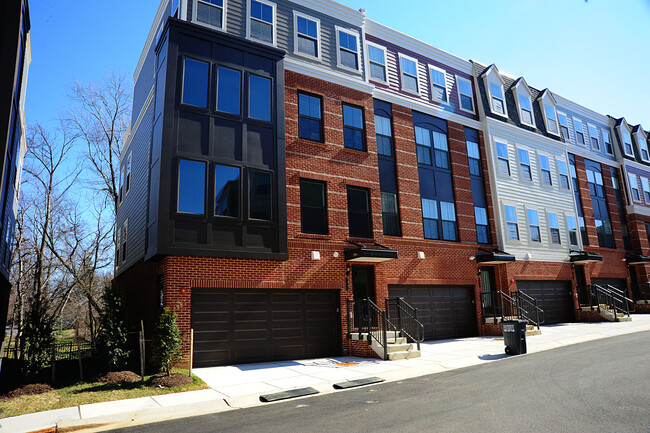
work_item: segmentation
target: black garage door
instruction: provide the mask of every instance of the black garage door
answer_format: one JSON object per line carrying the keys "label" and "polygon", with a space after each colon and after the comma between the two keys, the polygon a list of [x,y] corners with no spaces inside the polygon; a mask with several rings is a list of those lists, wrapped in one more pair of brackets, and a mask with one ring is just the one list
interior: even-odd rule
{"label": "black garage door", "polygon": [[409,304],[418,309],[417,313],[418,319],[424,326],[424,339],[459,338],[473,336],[477,334],[474,298],[474,288],[470,286],[389,286],[389,294],[390,298],[403,297]]}
{"label": "black garage door", "polygon": [[603,285],[601,286],[609,285],[613,286],[618,289],[624,291],[627,297],[627,283],[626,279],[591,278],[591,284],[594,285]]}
{"label": "black garage door", "polygon": [[339,291],[329,290],[221,289],[210,289],[194,288],[192,292],[192,327],[194,331],[194,367],[200,367],[255,362],[334,356],[340,353]]}
{"label": "black garage door", "polygon": [[536,299],[539,307],[544,310],[545,324],[564,323],[574,321],[573,305],[571,293],[571,283],[567,281],[517,281],[517,289]]}

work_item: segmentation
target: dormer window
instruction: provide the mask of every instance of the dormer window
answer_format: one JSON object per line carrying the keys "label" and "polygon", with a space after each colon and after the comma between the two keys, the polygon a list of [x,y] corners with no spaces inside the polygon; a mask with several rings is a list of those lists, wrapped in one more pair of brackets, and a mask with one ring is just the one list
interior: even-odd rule
{"label": "dormer window", "polygon": [[518,107],[520,120],[522,124],[534,127],[536,127],[532,105],[532,94],[524,79],[520,78],[512,88],[514,97]]}
{"label": "dormer window", "polygon": [[590,134],[591,147],[596,150],[600,150],[600,147],[598,139],[598,131],[595,125],[588,124],[589,136]]}
{"label": "dormer window", "polygon": [[522,123],[530,125],[534,125],[533,120],[532,106],[529,98],[523,95],[519,95],[519,99],[521,119]]}
{"label": "dormer window", "polygon": [[641,159],[647,162],[650,162],[650,155],[649,155],[647,142],[644,133],[640,130],[637,134],[637,141],[639,149],[641,155]]}
{"label": "dormer window", "polygon": [[433,66],[429,66],[430,76],[431,76],[432,94],[432,99],[442,102],[447,103],[448,101],[447,89],[446,80],[446,72],[439,68]]}
{"label": "dormer window", "polygon": [[544,105],[548,133],[549,132],[556,135],[558,134],[558,128],[556,118],[556,112],[554,107],[550,105]]}
{"label": "dormer window", "polygon": [[584,133],[584,127],[582,121],[578,119],[574,118],[573,117],[574,128],[576,139],[576,143],[584,145],[585,144]]}
{"label": "dormer window", "polygon": [[624,150],[625,154],[630,156],[634,156],[633,151],[630,133],[629,132],[625,126],[623,125],[620,130],[624,145]]}
{"label": "dormer window", "polygon": [[414,93],[419,93],[418,76],[418,64],[416,59],[400,54],[399,56],[400,60],[401,82],[401,90]]}
{"label": "dormer window", "polygon": [[538,99],[540,105],[543,109],[545,120],[547,133],[557,136],[560,136],[557,117],[556,108],[557,103],[556,103],[555,99],[550,91],[547,89],[542,92],[542,93]]}
{"label": "dormer window", "polygon": [[503,87],[495,83],[490,83],[490,91],[492,99],[492,111],[498,114],[505,115],[505,105],[503,91]]}

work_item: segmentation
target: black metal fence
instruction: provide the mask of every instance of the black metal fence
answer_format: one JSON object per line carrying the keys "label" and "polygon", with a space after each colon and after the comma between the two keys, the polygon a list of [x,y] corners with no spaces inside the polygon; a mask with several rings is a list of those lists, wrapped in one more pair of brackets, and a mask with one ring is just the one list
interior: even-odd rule
{"label": "black metal fence", "polygon": [[[56,343],[52,346],[50,359],[56,361],[75,360],[80,358],[83,359],[92,357],[96,350],[90,342],[82,341],[78,342],[72,341],[66,341],[64,342]],[[5,359],[20,359],[20,351],[18,346],[12,344],[11,346],[5,347],[4,356]]]}

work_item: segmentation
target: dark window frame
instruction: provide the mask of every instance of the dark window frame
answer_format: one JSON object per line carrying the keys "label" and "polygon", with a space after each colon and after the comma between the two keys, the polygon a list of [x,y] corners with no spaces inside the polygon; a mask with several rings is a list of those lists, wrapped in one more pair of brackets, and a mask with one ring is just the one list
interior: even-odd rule
{"label": "dark window frame", "polygon": [[[205,197],[209,187],[210,186],[206,184],[209,173],[210,165],[208,161],[184,157],[179,157],[176,164],[177,170],[176,201],[175,214],[190,217],[202,217],[206,215],[207,205]],[[203,202],[203,210],[201,213],[181,211],[180,209],[181,185],[181,161],[187,161],[201,164],[204,166]]]}
{"label": "dark window frame", "polygon": [[[352,238],[359,238],[370,239],[374,238],[373,231],[372,216],[371,197],[369,189],[352,185],[347,185],[346,188],[347,205],[348,219],[348,226],[349,236]],[[368,211],[366,212],[350,212],[350,205],[351,201],[350,192],[352,190],[365,192],[367,200],[366,202]],[[365,216],[368,225],[367,229],[368,231],[363,233],[359,232],[352,233],[352,216],[354,215]]]}
{"label": "dark window frame", "polygon": [[[317,142],[324,143],[324,123],[323,118],[324,112],[323,101],[323,97],[319,95],[313,94],[308,92],[298,91],[298,100],[297,98],[298,106],[298,137],[301,139]],[[319,100],[320,110],[320,118],[315,118],[310,116],[304,115],[300,113],[300,95],[304,95],[311,98],[315,98]],[[314,140],[311,138],[303,136],[301,132],[300,121],[301,117],[311,121],[317,121],[319,125],[319,140]]]}
{"label": "dark window frame", "polygon": [[[328,205],[327,202],[327,182],[308,178],[300,178],[299,183],[301,226],[301,232],[306,234],[329,235]],[[323,202],[324,200],[323,207],[307,205],[303,199],[303,185],[308,183],[321,186],[322,186]],[[323,217],[324,228],[320,231],[316,230],[306,230],[305,217],[308,212],[304,212],[306,208],[310,209],[319,210],[323,213],[322,217]]]}
{"label": "dark window frame", "polygon": [[[182,57],[182,74],[180,82],[181,88],[181,93],[179,101],[180,105],[184,107],[191,107],[196,110],[209,111],[210,107],[211,82],[210,76],[211,76],[213,67],[212,62],[192,56],[184,55]],[[203,63],[208,65],[208,71],[206,85],[205,106],[195,105],[184,101],[185,95],[185,87],[186,65],[187,60]]]}
{"label": "dark window frame", "polygon": [[[343,102],[342,105],[342,117],[343,123],[344,143],[344,148],[349,149],[365,152],[367,151],[366,129],[365,114],[365,110],[363,107]],[[361,115],[362,129],[355,126],[346,125],[345,112],[345,108],[346,106],[353,109],[361,111]],[[361,133],[361,148],[353,147],[349,146],[345,138],[346,136],[345,131],[348,130],[357,131]]]}

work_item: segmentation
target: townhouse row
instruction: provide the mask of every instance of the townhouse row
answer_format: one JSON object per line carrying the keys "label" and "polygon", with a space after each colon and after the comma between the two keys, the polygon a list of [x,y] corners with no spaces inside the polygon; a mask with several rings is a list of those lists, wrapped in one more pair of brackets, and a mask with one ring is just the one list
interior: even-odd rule
{"label": "townhouse row", "polygon": [[370,329],[379,327],[378,319],[367,319],[371,309],[380,317],[396,297],[415,307],[426,339],[499,334],[494,314],[496,294],[531,296],[544,311],[545,323],[601,319],[597,312],[584,308],[591,284],[610,284],[642,302],[646,297],[650,193],[647,136],[642,127],[593,112],[546,89],[539,90],[490,66],[462,59],[367,18],[365,14],[329,0],[276,1],[256,0],[162,0],[134,76],[133,118],[122,156],[115,286],[124,291],[132,318],[151,331],[162,307],[177,311],[181,331],[195,339],[183,349],[196,366],[342,355],[376,356],[368,341],[359,338],[362,319]]}

